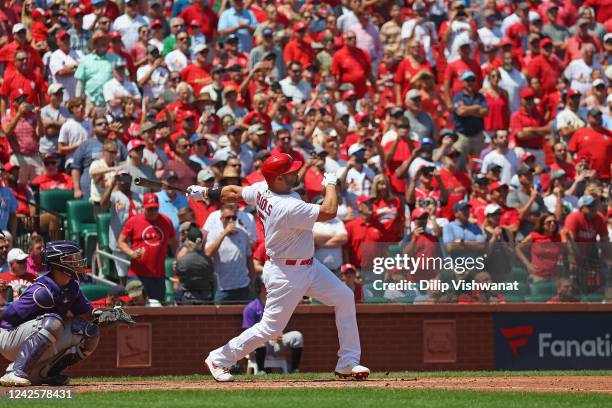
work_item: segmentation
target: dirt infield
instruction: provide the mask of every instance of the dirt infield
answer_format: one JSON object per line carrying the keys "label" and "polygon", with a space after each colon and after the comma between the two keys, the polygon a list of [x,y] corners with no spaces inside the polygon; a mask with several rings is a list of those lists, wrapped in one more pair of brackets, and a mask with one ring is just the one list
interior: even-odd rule
{"label": "dirt infield", "polygon": [[[417,377],[402,378],[379,378],[361,381],[326,380],[322,379],[303,380],[242,380],[231,383],[216,383],[212,381],[146,381],[104,382],[92,383],[76,382],[68,387],[76,393],[85,392],[106,392],[160,390],[238,390],[245,389],[298,388],[369,387],[380,388],[409,389],[434,389],[488,391],[552,392],[581,392],[612,393],[612,376],[513,376],[491,377],[427,377],[421,378]],[[3,388],[2,393],[7,389]]]}

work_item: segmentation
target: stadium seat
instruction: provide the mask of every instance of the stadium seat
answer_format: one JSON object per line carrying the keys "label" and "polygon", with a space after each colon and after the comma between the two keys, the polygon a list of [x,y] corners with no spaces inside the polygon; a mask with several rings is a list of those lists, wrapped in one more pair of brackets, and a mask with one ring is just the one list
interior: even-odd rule
{"label": "stadium seat", "polygon": [[581,299],[583,302],[602,303],[604,300],[604,295],[602,294],[597,293],[593,293],[591,294],[583,295]]}
{"label": "stadium seat", "polygon": [[109,291],[109,287],[105,285],[93,284],[81,284],[80,288],[82,292],[89,301],[95,301],[104,298],[108,295]]}
{"label": "stadium seat", "polygon": [[381,297],[375,296],[377,297],[366,297],[363,299],[363,303],[368,304],[382,304],[391,303],[390,299],[380,296]]}
{"label": "stadium seat", "polygon": [[166,278],[165,281],[165,285],[166,291],[164,303],[165,306],[171,306],[175,305],[175,294],[173,282],[170,279]]}
{"label": "stadium seat", "polygon": [[175,275],[174,271],[172,267],[173,263],[175,260],[175,258],[168,257],[170,258],[166,258],[165,263],[165,274],[166,278],[171,278]]}
{"label": "stadium seat", "polygon": [[556,282],[553,280],[547,280],[545,281],[538,282],[530,284],[530,289],[531,295],[537,296],[540,295],[547,295],[551,297],[555,294],[556,290]]}
{"label": "stadium seat", "polygon": [[394,258],[397,254],[401,254],[402,252],[402,246],[399,244],[392,244],[394,245],[389,245],[388,250],[388,257],[390,258]]}
{"label": "stadium seat", "polygon": [[[109,244],[109,228],[111,217],[111,213],[101,213],[96,216],[96,228],[98,243],[98,249],[110,253],[111,251]],[[112,279],[116,278],[116,271],[114,267],[114,261],[101,255],[100,257],[100,270],[104,277],[108,279]]]}
{"label": "stadium seat", "polygon": [[538,295],[534,295],[526,296],[524,300],[528,303],[544,303],[551,299],[553,295],[540,294]]}
{"label": "stadium seat", "polygon": [[97,226],[93,214],[93,205],[89,202],[85,200],[70,200],[67,204],[68,238],[80,243],[83,247],[86,258],[89,265],[95,249],[95,245],[97,237]]}
{"label": "stadium seat", "polygon": [[393,302],[405,304],[413,304],[414,300],[414,297],[410,296],[405,296],[407,297],[402,297],[393,299]]}
{"label": "stadium seat", "polygon": [[522,266],[518,265],[516,265],[512,267],[512,280],[515,280],[519,282],[527,282],[529,274],[528,273],[527,269]]}
{"label": "stadium seat", "polygon": [[58,189],[52,189],[50,190],[44,190],[40,192],[40,206],[42,211],[48,210],[53,211],[59,213],[66,218],[67,210],[67,202],[74,199],[74,193],[72,190]]}

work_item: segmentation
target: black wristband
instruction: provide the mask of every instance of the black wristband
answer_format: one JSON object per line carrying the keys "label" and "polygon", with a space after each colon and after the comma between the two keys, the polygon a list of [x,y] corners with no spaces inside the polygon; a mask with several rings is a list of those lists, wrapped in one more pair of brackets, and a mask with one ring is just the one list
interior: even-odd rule
{"label": "black wristband", "polygon": [[221,192],[222,188],[220,187],[216,187],[208,190],[208,197],[213,201],[220,201],[221,199]]}

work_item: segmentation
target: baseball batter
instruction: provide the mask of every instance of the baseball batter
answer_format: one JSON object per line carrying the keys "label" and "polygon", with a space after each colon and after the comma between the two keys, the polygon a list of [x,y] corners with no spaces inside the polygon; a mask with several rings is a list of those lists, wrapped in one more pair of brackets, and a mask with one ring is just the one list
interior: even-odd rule
{"label": "baseball batter", "polygon": [[313,258],[314,249],[313,226],[316,221],[326,221],[335,218],[338,205],[335,187],[337,176],[326,172],[323,182],[325,192],[324,201],[320,206],[303,202],[297,193],[291,193],[291,188],[297,184],[298,179],[297,172],[303,163],[292,159],[290,155],[279,153],[268,158],[262,165],[261,171],[266,180],[247,187],[231,186],[210,189],[200,186],[191,186],[187,189],[192,199],[201,200],[207,198],[228,203],[243,201],[255,207],[264,227],[266,250],[270,259],[265,263],[262,276],[267,292],[267,297],[262,320],[208,355],[205,362],[216,381],[234,381],[228,368],[257,348],[281,335],[296,307],[304,296],[309,296],[334,307],[340,347],[335,372],[339,377],[363,379],[368,377],[370,370],[359,364],[361,352],[353,292],[345,285],[325,266]]}

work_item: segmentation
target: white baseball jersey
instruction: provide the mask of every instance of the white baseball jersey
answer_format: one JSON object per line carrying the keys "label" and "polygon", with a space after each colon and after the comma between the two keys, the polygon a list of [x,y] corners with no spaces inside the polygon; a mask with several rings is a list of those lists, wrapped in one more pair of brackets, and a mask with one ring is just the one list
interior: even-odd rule
{"label": "white baseball jersey", "polygon": [[266,250],[266,254],[272,259],[305,259],[313,257],[314,249],[313,226],[319,214],[320,206],[303,202],[297,192],[285,195],[276,194],[268,189],[267,183],[264,181],[242,188],[242,197],[245,202],[256,207],[258,215],[264,226]]}

